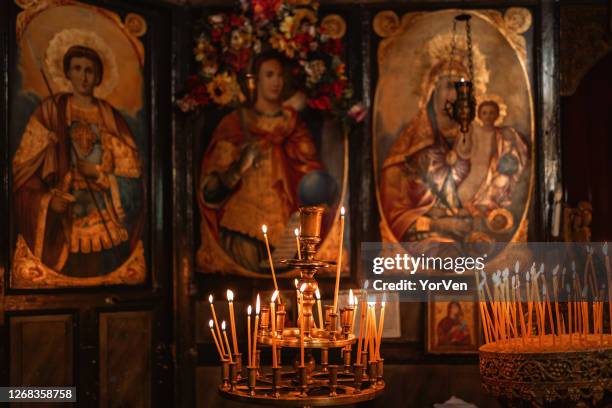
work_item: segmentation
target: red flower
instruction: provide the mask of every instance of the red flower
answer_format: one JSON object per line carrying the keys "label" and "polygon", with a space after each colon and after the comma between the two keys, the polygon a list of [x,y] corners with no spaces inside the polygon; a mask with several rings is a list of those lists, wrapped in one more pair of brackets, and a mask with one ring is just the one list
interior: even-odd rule
{"label": "red flower", "polygon": [[309,99],[307,103],[308,103],[308,105],[314,109],[323,110],[330,110],[331,108],[331,102],[328,96],[327,95],[323,95],[318,98],[314,99]]}
{"label": "red flower", "polygon": [[336,98],[340,98],[343,92],[346,87],[346,83],[345,81],[337,80],[332,85],[332,92]]}
{"label": "red flower", "polygon": [[329,40],[323,43],[321,49],[325,52],[336,55],[341,55],[343,51],[343,47],[342,43],[340,39],[329,39]]}

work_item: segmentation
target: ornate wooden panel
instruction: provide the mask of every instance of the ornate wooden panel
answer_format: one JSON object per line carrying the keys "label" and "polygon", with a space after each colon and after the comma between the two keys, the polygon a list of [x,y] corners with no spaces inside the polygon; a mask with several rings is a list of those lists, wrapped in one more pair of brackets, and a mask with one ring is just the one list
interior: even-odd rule
{"label": "ornate wooden panel", "polygon": [[100,340],[100,407],[148,407],[152,404],[150,398],[151,390],[151,313],[144,311],[101,313],[99,318]]}
{"label": "ornate wooden panel", "polygon": [[68,314],[59,315],[15,316],[9,318],[10,334],[10,377],[11,385],[18,386],[74,386],[74,378],[73,319],[72,315]]}

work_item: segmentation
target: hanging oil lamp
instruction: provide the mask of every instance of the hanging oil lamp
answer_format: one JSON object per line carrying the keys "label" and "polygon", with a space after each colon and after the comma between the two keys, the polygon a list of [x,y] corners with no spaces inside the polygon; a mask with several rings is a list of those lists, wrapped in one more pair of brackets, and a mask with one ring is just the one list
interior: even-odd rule
{"label": "hanging oil lamp", "polygon": [[462,77],[460,80],[455,82],[456,98],[454,101],[446,100],[445,109],[450,118],[459,124],[461,133],[465,134],[469,131],[469,126],[475,117],[476,111],[476,100],[473,93],[473,65],[472,52],[471,29],[470,23],[471,15],[463,13],[454,18],[452,35],[451,52],[449,67],[452,66],[456,45],[456,27],[458,22],[465,23],[467,50],[468,70],[469,76],[467,79]]}

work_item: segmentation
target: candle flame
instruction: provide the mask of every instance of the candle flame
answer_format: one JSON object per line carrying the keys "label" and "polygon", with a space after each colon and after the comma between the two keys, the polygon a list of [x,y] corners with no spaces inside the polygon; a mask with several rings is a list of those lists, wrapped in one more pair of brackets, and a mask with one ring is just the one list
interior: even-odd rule
{"label": "candle flame", "polygon": [[371,307],[375,307],[376,302],[374,301],[368,301],[368,306]]}
{"label": "candle flame", "polygon": [[460,82],[465,82],[465,79],[462,77],[461,76]]}
{"label": "candle flame", "polygon": [[343,216],[345,215],[345,208],[346,207],[342,206],[340,212],[342,217]]}
{"label": "candle flame", "polygon": [[209,322],[209,327],[212,329],[214,327],[214,323],[212,319],[210,319]]}
{"label": "candle flame", "polygon": [[271,298],[271,302],[275,302],[279,294],[279,291],[277,290],[275,290]]}
{"label": "candle flame", "polygon": [[320,300],[321,297],[319,289],[317,288],[315,291],[315,296],[317,300]]}
{"label": "candle flame", "polygon": [[234,298],[234,294],[229,288],[227,291],[227,300],[230,302],[232,302]]}
{"label": "candle flame", "polygon": [[298,237],[299,237],[299,229],[297,228],[295,228],[294,231],[295,236]]}
{"label": "candle flame", "polygon": [[221,328],[224,332],[226,329],[226,322],[224,321],[222,321]]}
{"label": "candle flame", "polygon": [[299,281],[296,277],[296,279],[294,279],[294,283],[297,290],[299,282]]}
{"label": "candle flame", "polygon": [[300,292],[302,292],[302,294],[305,290],[307,286],[307,283],[304,282],[301,286],[300,288]]}
{"label": "candle flame", "polygon": [[267,227],[264,223],[262,226],[262,230],[263,234],[267,234]]}
{"label": "candle flame", "polygon": [[212,305],[213,301],[213,297],[211,293],[208,298],[209,301]]}
{"label": "candle flame", "polygon": [[250,316],[252,312],[252,307],[250,304],[247,309],[247,314]]}
{"label": "candle flame", "polygon": [[259,294],[257,294],[256,307],[256,314],[259,314],[260,312],[260,298]]}
{"label": "candle flame", "polygon": [[349,292],[349,306],[353,306],[354,304],[354,297],[352,289],[350,289]]}

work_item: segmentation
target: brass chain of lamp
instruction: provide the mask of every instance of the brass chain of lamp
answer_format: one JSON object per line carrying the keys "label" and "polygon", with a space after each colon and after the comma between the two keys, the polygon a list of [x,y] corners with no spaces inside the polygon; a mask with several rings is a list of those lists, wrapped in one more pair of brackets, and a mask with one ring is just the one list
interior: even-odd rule
{"label": "brass chain of lamp", "polygon": [[473,86],[474,76],[472,50],[471,15],[464,13],[454,17],[453,23],[451,45],[451,51],[449,65],[449,75],[452,79],[452,72],[454,57],[456,49],[456,27],[458,21],[465,22],[466,41],[467,49],[468,77],[466,81],[462,76],[460,81],[455,82],[455,86],[457,97],[455,101],[446,100],[445,109],[450,118],[457,122],[460,126],[460,131],[464,136],[465,143],[465,135],[468,133],[470,124],[474,120],[476,111],[476,101],[473,94]]}

